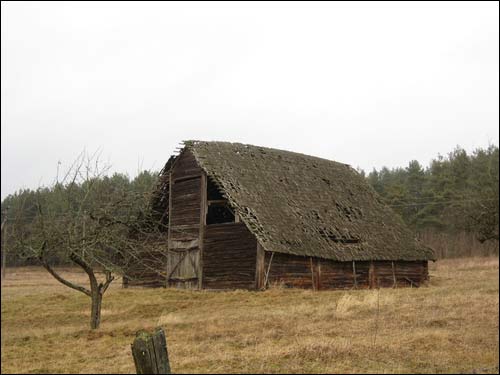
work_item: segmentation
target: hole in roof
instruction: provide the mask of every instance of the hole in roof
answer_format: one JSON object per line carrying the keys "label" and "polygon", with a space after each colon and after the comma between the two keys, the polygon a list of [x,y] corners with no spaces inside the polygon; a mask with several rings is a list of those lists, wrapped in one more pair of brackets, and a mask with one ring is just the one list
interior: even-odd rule
{"label": "hole in roof", "polygon": [[286,245],[292,247],[299,245],[301,244],[299,242],[287,239],[283,239],[278,242],[281,244]]}
{"label": "hole in roof", "polygon": [[353,219],[360,219],[362,216],[362,211],[359,209],[355,207],[347,206],[343,206],[337,202],[336,201],[335,206],[337,210],[342,216],[346,217],[349,221],[353,221]]}
{"label": "hole in roof", "polygon": [[320,235],[325,239],[332,242],[346,244],[355,244],[360,242],[360,239],[356,237],[349,234],[345,235],[338,234],[331,230],[332,229],[325,228],[321,228],[319,231]]}

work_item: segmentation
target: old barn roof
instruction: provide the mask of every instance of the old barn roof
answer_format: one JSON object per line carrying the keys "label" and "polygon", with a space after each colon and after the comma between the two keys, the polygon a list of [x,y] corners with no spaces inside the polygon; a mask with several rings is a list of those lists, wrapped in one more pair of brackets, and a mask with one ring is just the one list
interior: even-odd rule
{"label": "old barn roof", "polygon": [[312,256],[342,261],[361,260],[422,260],[433,259],[432,250],[414,239],[413,235],[394,211],[384,204],[364,178],[348,165],[320,158],[292,152],[236,143],[218,142],[186,141],[184,150],[192,151],[200,166],[219,187],[240,218],[255,235],[265,250],[290,254]]}

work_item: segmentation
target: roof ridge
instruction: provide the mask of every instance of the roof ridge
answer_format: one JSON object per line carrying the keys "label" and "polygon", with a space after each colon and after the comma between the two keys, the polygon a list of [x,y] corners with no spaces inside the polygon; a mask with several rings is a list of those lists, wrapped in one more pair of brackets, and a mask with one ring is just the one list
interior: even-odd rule
{"label": "roof ridge", "polygon": [[181,142],[185,146],[190,149],[194,148],[198,145],[203,144],[221,144],[235,146],[242,146],[250,148],[264,149],[273,152],[281,152],[312,159],[316,159],[322,161],[330,162],[334,163],[348,167],[357,172],[350,164],[341,162],[334,160],[321,157],[300,152],[294,151],[271,147],[238,142],[220,141],[214,141],[192,140],[185,140]]}

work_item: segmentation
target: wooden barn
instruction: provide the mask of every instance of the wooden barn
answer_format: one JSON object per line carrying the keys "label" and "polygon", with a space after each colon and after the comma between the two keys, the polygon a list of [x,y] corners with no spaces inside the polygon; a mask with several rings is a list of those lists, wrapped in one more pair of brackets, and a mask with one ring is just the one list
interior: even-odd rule
{"label": "wooden barn", "polygon": [[377,194],[355,170],[345,164],[297,153],[236,143],[187,141],[177,156],[172,156],[160,174],[160,182],[152,203],[168,230],[163,240],[156,243],[155,252],[165,255],[166,276],[160,277],[143,272],[133,283],[141,285],[204,289],[263,289],[275,283],[288,287],[324,289],[390,287],[397,286],[418,286],[428,279],[428,260],[434,259],[432,250],[417,241],[398,215],[383,203]]}

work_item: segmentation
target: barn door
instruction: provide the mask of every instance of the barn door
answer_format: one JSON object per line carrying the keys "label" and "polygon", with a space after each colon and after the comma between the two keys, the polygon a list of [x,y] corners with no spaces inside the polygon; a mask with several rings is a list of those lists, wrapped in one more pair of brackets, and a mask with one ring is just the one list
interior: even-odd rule
{"label": "barn door", "polygon": [[167,269],[168,285],[179,288],[198,288],[201,275],[200,252],[200,240],[202,197],[202,179],[200,175],[195,177],[171,179],[170,210],[170,217],[168,251]]}
{"label": "barn door", "polygon": [[179,247],[174,249],[169,249],[167,262],[168,266],[167,272],[169,276],[169,286],[186,289],[197,288],[198,286],[199,270],[199,251],[198,247],[183,249]]}

